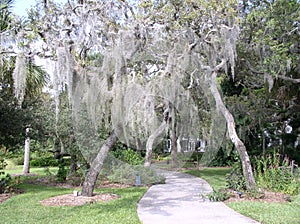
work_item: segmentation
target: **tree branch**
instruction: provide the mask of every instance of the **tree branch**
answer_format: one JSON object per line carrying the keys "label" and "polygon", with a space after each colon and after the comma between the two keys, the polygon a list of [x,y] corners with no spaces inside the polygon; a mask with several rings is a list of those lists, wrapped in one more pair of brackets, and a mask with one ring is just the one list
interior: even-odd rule
{"label": "tree branch", "polygon": [[275,77],[283,80],[288,81],[289,81],[293,83],[300,83],[300,79],[296,79],[288,77],[282,75],[278,75]]}
{"label": "tree branch", "polygon": [[[281,75],[276,75],[275,78],[277,78],[287,81],[289,81],[293,83],[300,83],[300,79],[296,79],[289,77]],[[244,60],[247,66],[250,70],[251,71],[254,73],[259,74],[265,74],[265,72],[256,70],[250,63],[250,62],[245,59],[242,59],[243,62]]]}

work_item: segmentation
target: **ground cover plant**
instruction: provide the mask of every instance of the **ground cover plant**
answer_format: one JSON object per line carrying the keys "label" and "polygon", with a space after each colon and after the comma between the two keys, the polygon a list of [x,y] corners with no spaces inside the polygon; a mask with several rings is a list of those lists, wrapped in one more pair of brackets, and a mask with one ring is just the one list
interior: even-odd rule
{"label": "ground cover plant", "polygon": [[[244,215],[252,218],[264,224],[281,224],[283,223],[296,224],[300,223],[300,194],[292,196],[286,196],[282,194],[277,193],[267,192],[265,198],[249,199],[235,195],[234,199],[230,199],[225,202],[227,205],[236,211]],[[226,180],[225,175],[230,173],[230,168],[202,168],[204,169],[190,170],[184,171],[190,174],[200,177],[206,180],[214,189],[217,192],[225,187],[226,187]],[[299,178],[298,181],[299,184]]]}

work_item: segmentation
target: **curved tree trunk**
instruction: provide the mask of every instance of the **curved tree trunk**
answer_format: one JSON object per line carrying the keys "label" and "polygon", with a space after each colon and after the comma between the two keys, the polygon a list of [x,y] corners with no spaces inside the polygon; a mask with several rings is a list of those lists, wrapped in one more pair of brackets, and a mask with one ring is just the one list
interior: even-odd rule
{"label": "curved tree trunk", "polygon": [[177,155],[177,138],[176,134],[174,130],[172,130],[170,131],[171,145],[171,167],[173,168],[177,168],[179,165]]}
{"label": "curved tree trunk", "polygon": [[146,153],[144,165],[145,167],[149,167],[151,164],[152,154],[152,150],[153,144],[156,138],[158,138],[163,132],[167,127],[167,123],[164,119],[163,122],[161,124],[149,137],[146,144]]}
{"label": "curved tree trunk", "polygon": [[167,107],[164,112],[163,115],[163,120],[161,124],[149,137],[146,144],[146,153],[144,165],[145,167],[149,167],[151,164],[152,154],[152,150],[153,144],[156,138],[158,138],[163,132],[167,127],[168,126],[169,114],[169,108]]}
{"label": "curved tree trunk", "polygon": [[82,195],[85,196],[91,197],[93,194],[94,188],[100,171],[103,166],[104,161],[106,158],[110,150],[117,141],[119,135],[118,135],[121,130],[120,128],[116,128],[110,135],[106,140],[102,146],[96,157],[93,161],[88,172],[87,172],[84,183],[83,184],[82,191]]}
{"label": "curved tree trunk", "polygon": [[229,135],[230,138],[232,142],[236,148],[239,154],[242,164],[243,173],[246,181],[246,185],[247,189],[255,189],[256,185],[252,170],[252,168],[248,154],[246,150],[246,148],[243,142],[241,141],[236,132],[234,119],[232,115],[226,107],[220,95],[219,91],[217,87],[217,72],[213,72],[212,77],[211,75],[210,89],[216,103],[216,107],[218,108],[225,118],[227,123],[227,128]]}

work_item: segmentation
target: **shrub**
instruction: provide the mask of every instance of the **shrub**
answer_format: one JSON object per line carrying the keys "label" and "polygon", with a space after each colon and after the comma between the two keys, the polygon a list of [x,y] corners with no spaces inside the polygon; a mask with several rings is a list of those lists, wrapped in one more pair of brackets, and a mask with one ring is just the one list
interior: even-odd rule
{"label": "shrub", "polygon": [[297,194],[299,191],[299,184],[295,176],[291,173],[289,165],[289,161],[286,157],[281,161],[279,154],[274,152],[272,155],[270,154],[266,156],[262,156],[261,158],[255,158],[255,169],[254,174],[258,185],[263,188],[278,192],[282,192],[288,194]]}
{"label": "shrub", "polygon": [[24,155],[16,155],[12,157],[10,157],[10,159],[14,165],[23,165],[24,163]]}
{"label": "shrub", "polygon": [[124,163],[117,166],[114,166],[110,175],[107,176],[108,179],[113,182],[135,185],[136,183],[136,176],[138,175],[140,176],[140,180],[142,185],[148,185],[153,184],[164,183],[165,180],[163,176],[157,175],[155,171],[150,168],[139,165],[133,166],[129,164]]}
{"label": "shrub", "polygon": [[225,189],[220,189],[217,191],[213,190],[213,192],[205,196],[209,199],[209,201],[217,202],[222,201],[224,201],[230,198],[231,194]]}
{"label": "shrub", "polygon": [[5,175],[4,170],[7,165],[7,164],[2,156],[0,154],[0,175],[4,175],[4,173]]}
{"label": "shrub", "polygon": [[59,182],[65,182],[67,177],[68,171],[65,167],[65,165],[66,165],[64,160],[61,160],[59,163],[58,167],[59,167],[58,171],[56,175],[56,180]]}
{"label": "shrub", "polygon": [[242,192],[243,191],[246,189],[246,184],[244,176],[242,170],[242,165],[240,160],[238,159],[237,161],[233,163],[230,173],[226,175],[225,180],[226,178],[226,181],[227,187],[233,190]]}
{"label": "shrub", "polygon": [[116,158],[124,162],[128,163],[132,165],[138,165],[143,164],[144,160],[144,158],[142,156],[132,149],[129,148],[125,150],[120,149],[116,149],[118,150],[112,152],[112,155]]}
{"label": "shrub", "polygon": [[12,190],[13,185],[11,176],[8,174],[5,175],[5,174],[4,170],[7,165],[7,164],[2,156],[0,154],[0,194],[3,193],[7,192]]}
{"label": "shrub", "polygon": [[14,185],[11,177],[9,174],[5,174],[7,175],[3,177],[1,177],[0,182],[0,194],[3,193],[9,192],[12,191]]}
{"label": "shrub", "polygon": [[48,156],[46,157],[37,157],[30,160],[30,166],[35,167],[50,167],[48,166],[52,167],[57,166],[59,165],[58,160],[53,157],[54,156]]}

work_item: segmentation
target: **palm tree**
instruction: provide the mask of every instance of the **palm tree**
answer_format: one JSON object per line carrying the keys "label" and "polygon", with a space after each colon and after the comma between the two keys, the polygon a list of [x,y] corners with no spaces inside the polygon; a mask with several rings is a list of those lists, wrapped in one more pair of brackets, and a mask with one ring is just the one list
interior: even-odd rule
{"label": "palm tree", "polygon": [[[11,10],[13,6],[14,0],[0,0],[0,41],[2,41],[1,45],[0,54],[0,101],[12,102],[1,106],[0,110],[6,111],[5,107],[9,107],[11,111],[17,111],[22,110],[22,103],[25,95],[27,103],[38,96],[41,92],[43,87],[45,86],[49,79],[47,74],[41,67],[34,64],[31,56],[27,56],[23,52],[23,63],[18,63],[18,57],[10,48],[6,49],[11,41],[14,37],[16,30],[13,26],[15,21]],[[18,86],[22,86],[22,96],[18,100],[20,104],[17,108],[12,96],[14,92],[18,92]],[[27,148],[25,142],[25,151],[27,151],[27,160],[23,163],[29,165],[29,145],[27,141]],[[0,126],[2,122],[8,124],[9,116],[5,115],[0,122]],[[24,131],[22,126],[21,128],[19,123],[18,128],[20,134]],[[29,167],[26,166],[25,173],[29,173]],[[18,28],[23,27],[21,22]],[[20,80],[23,80],[21,85],[19,85]],[[22,69],[18,68],[23,65]],[[17,75],[18,79],[14,76]],[[28,141],[29,137],[25,140]]]}

